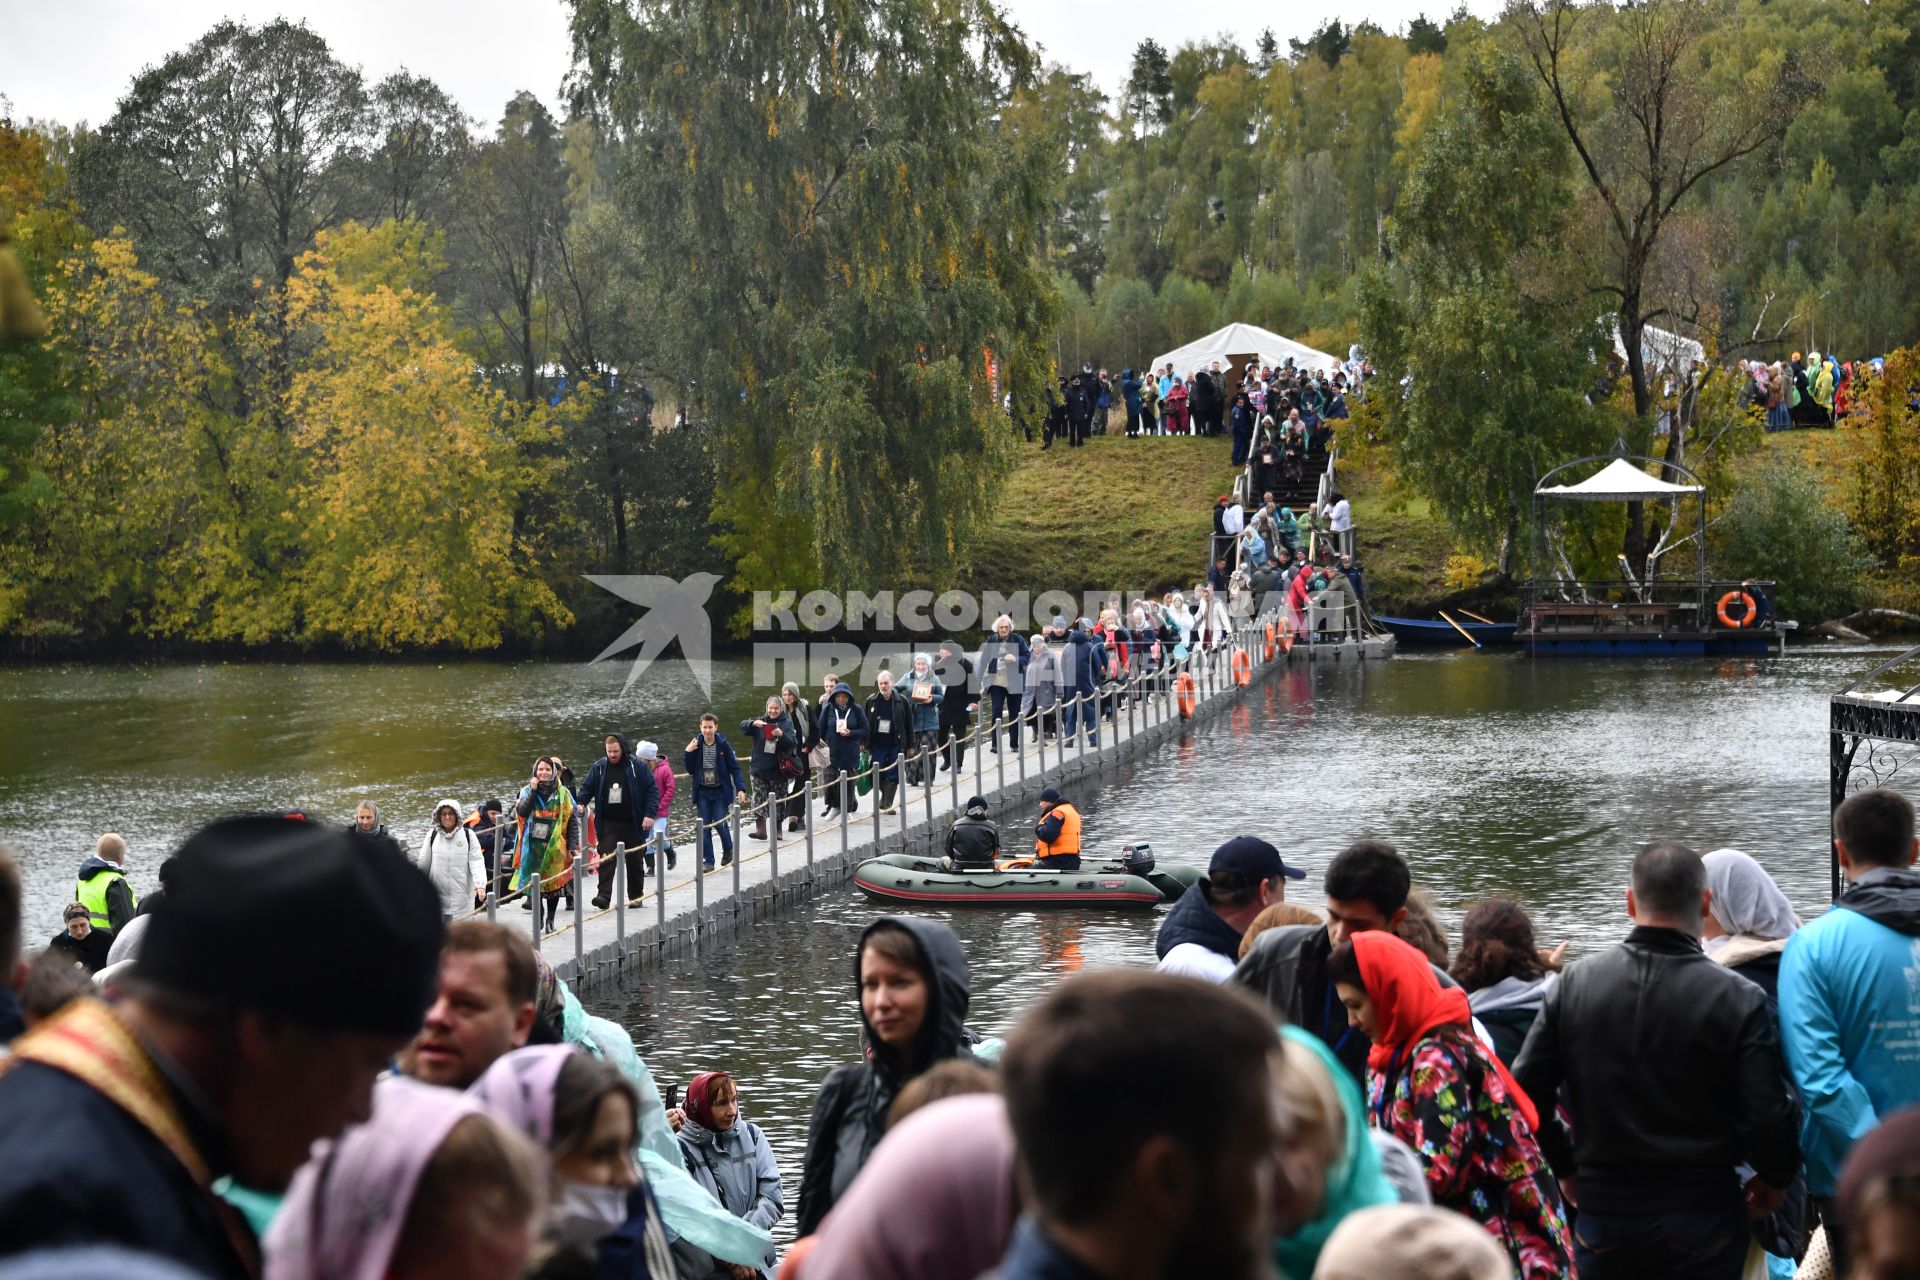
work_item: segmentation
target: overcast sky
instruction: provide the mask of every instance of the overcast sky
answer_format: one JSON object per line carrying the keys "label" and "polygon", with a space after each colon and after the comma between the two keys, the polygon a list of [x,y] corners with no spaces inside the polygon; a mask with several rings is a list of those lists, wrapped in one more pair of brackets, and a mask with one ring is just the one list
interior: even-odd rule
{"label": "overcast sky", "polygon": [[[0,89],[16,118],[98,123],[106,119],[138,70],[185,46],[224,16],[258,22],[282,15],[306,21],[343,58],[375,80],[403,66],[436,80],[475,118],[492,122],[514,92],[527,88],[558,107],[558,87],[570,64],[565,7],[557,0],[118,0],[0,0]],[[1307,35],[1332,15],[1350,23],[1363,16],[1392,31],[1423,10],[1437,20],[1453,7],[1453,0],[1372,0],[1360,9],[1326,0],[1302,0],[1283,9],[1267,0],[1214,0],[1196,11],[1162,0],[1002,0],[1006,9],[1056,62],[1094,74],[1105,90],[1116,91],[1137,41],[1150,36],[1169,48],[1226,32],[1249,48],[1261,27],[1271,25],[1282,42]],[[1496,7],[1495,0],[1472,0],[1469,7],[1484,14]]]}

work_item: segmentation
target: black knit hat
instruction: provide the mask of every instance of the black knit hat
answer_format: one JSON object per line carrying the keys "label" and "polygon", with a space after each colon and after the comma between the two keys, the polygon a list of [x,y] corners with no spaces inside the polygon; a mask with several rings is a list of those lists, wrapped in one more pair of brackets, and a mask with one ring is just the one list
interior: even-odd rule
{"label": "black knit hat", "polygon": [[165,900],[154,909],[136,967],[142,981],[222,1007],[270,1012],[314,1028],[409,1036],[418,1030],[435,991],[443,933],[437,892],[391,840],[371,842],[339,828],[273,816],[220,819],[191,835],[179,850]]}

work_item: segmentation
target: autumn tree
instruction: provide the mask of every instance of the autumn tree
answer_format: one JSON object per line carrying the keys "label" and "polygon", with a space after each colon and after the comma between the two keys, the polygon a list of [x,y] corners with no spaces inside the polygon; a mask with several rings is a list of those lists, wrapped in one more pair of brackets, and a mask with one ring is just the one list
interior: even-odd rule
{"label": "autumn tree", "polygon": [[1382,374],[1366,405],[1399,475],[1433,500],[1436,511],[1471,545],[1499,553],[1501,571],[1507,572],[1530,515],[1530,495],[1537,478],[1558,463],[1603,450],[1614,425],[1585,400],[1598,371],[1595,354],[1604,339],[1579,290],[1566,291],[1560,239],[1570,215],[1569,155],[1542,96],[1519,61],[1483,47],[1466,65],[1463,92],[1428,125],[1417,161],[1395,208],[1395,264],[1364,277],[1362,327],[1368,350]]}
{"label": "autumn tree", "polygon": [[509,634],[528,635],[570,620],[542,563],[515,546],[513,512],[523,475],[514,433],[541,427],[510,411],[505,395],[474,380],[470,358],[453,342],[451,314],[429,294],[341,276],[329,256],[337,240],[348,248],[362,230],[352,225],[319,239],[288,286],[288,317],[312,342],[292,385],[291,409],[299,425],[296,444],[311,459],[296,508],[309,534],[294,589],[301,638],[375,649],[430,647],[493,649]]}

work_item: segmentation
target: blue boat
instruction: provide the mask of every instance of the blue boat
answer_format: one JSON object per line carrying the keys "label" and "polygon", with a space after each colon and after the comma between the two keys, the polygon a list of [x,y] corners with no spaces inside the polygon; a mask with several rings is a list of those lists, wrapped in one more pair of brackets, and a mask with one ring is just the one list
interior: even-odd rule
{"label": "blue boat", "polygon": [[1500,623],[1460,621],[1456,624],[1441,620],[1424,620],[1376,615],[1373,620],[1392,633],[1401,644],[1415,646],[1464,647],[1477,643],[1480,647],[1513,645],[1517,622]]}

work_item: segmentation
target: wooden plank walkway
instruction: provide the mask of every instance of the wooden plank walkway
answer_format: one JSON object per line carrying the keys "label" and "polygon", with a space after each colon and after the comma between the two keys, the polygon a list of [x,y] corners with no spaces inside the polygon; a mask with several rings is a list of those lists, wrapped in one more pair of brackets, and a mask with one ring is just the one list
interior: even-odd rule
{"label": "wooden plank walkway", "polygon": [[[698,835],[695,823],[677,815],[673,831],[681,865],[660,880],[648,878],[641,896],[601,911],[590,906],[590,890],[576,893],[574,910],[562,909],[554,932],[538,934],[539,911],[523,912],[518,902],[488,905],[485,913],[513,927],[525,926],[559,975],[580,991],[757,921],[849,879],[857,864],[876,855],[936,848],[968,797],[982,795],[996,813],[1030,808],[1029,796],[1119,764],[1227,708],[1271,672],[1293,663],[1363,661],[1391,656],[1392,637],[1296,645],[1264,662],[1264,624],[1250,624],[1238,630],[1234,644],[1246,648],[1253,661],[1252,678],[1244,688],[1232,682],[1229,647],[1179,666],[1195,675],[1197,703],[1192,721],[1181,721],[1172,692],[1173,670],[1122,686],[1128,705],[1100,727],[1100,745],[1037,743],[1025,732],[1021,751],[987,752],[978,728],[959,771],[939,772],[932,786],[902,784],[892,815],[880,815],[870,794],[853,817],[820,818],[821,795],[809,791],[808,830],[761,841],[736,839],[735,863],[700,876]],[[736,833],[750,826],[750,815],[735,809]],[[576,874],[584,890],[589,878]]]}

